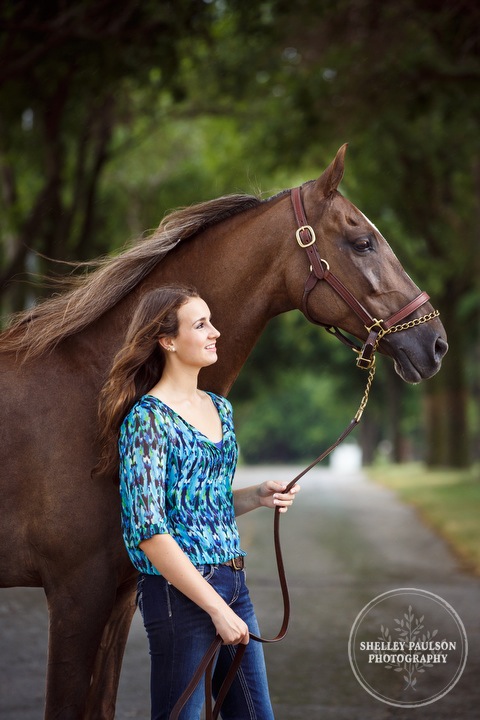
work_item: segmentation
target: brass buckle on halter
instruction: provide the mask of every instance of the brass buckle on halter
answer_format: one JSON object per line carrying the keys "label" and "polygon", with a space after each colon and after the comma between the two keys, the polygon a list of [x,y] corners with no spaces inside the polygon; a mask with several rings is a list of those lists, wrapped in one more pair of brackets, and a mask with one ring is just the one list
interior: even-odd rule
{"label": "brass buckle on halter", "polygon": [[380,339],[388,332],[383,328],[382,323],[384,322],[383,319],[377,320],[379,319],[373,318],[372,317],[373,322],[371,326],[365,326],[366,329],[369,335],[373,332],[374,328],[378,328],[377,335],[378,339]]}
{"label": "brass buckle on halter", "polygon": [[373,355],[369,358],[364,357],[363,354],[364,347],[359,350],[355,350],[358,354],[356,361],[356,366],[361,369],[370,370],[375,364],[376,358],[374,353],[371,354]]}
{"label": "brass buckle on halter", "polygon": [[[322,258],[320,258],[320,262],[325,266],[326,271],[329,271],[330,269],[329,262]],[[311,265],[309,266],[310,272],[313,272],[313,266]]]}
{"label": "brass buckle on halter", "polygon": [[[300,226],[296,231],[296,238],[297,242],[301,248],[306,248],[312,245],[316,242],[316,238],[315,233],[312,227],[308,225]],[[309,242],[303,244],[300,234],[304,230],[308,231],[312,238]]]}
{"label": "brass buckle on halter", "polygon": [[[365,326],[368,333],[367,338],[362,348],[358,351],[358,357],[356,361],[357,367],[368,370],[375,366],[375,352],[379,341],[388,331],[384,329],[382,325],[383,321],[372,317],[373,322],[371,326]],[[368,354],[366,357],[365,354],[368,350]]]}

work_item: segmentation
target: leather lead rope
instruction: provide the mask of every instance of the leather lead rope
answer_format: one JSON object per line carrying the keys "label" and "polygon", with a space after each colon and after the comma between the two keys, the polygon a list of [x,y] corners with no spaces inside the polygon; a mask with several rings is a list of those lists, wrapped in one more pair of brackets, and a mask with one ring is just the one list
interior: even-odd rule
{"label": "leather lead rope", "polygon": [[[222,639],[218,634],[202,659],[189,683],[175,705],[170,714],[169,720],[178,720],[182,710],[192,695],[205,674],[205,720],[217,720],[221,707],[239,668],[247,645],[238,645],[231,665],[219,691],[215,704],[212,709],[212,677],[215,658],[222,645]],[[276,508],[274,516],[274,543],[278,575],[282,595],[283,607],[283,618],[280,630],[274,638],[269,639],[250,633],[250,639],[254,641],[269,644],[281,641],[287,633],[290,619],[290,600],[280,540],[280,509]],[[334,443],[293,479],[289,483],[284,492],[288,492],[304,475],[324,459],[347,437],[360,421],[361,416],[358,412],[347,427]]]}
{"label": "leather lead rope", "polygon": [[[168,720],[178,720],[181,711],[192,695],[204,675],[205,675],[205,696],[206,700],[205,715],[205,720],[217,720],[223,702],[234,680],[247,645],[238,645],[231,665],[219,691],[215,704],[212,709],[212,676],[215,658],[222,645],[222,638],[217,635],[202,659],[193,676],[172,710]],[[269,639],[250,633],[250,639],[254,641],[269,644],[281,641],[287,633],[290,619],[290,598],[284,565],[280,539],[280,511],[277,507],[274,514],[274,544],[278,576],[281,589],[283,605],[283,617],[280,629],[275,638]],[[311,463],[289,482],[284,492],[289,492],[294,485],[307,473],[323,460],[347,437],[360,421],[365,406],[368,400],[369,393],[375,370],[373,366],[370,371],[365,392],[356,415],[335,442],[324,451]]]}
{"label": "leather lead rope", "polygon": [[[375,319],[330,270],[328,262],[320,257],[316,244],[315,231],[308,225],[301,196],[301,188],[294,188],[291,192],[292,203],[298,227],[296,237],[299,246],[306,250],[310,264],[310,273],[305,285],[302,303],[304,313],[311,322],[321,325],[351,347],[358,353],[357,366],[369,370],[365,391],[356,414],[335,442],[289,482],[284,492],[289,492],[301,478],[329,455],[335,448],[339,446],[359,423],[367,403],[375,372],[375,353],[380,340],[386,335],[411,328],[429,321],[440,314],[436,311],[401,324],[404,319],[428,301],[429,297],[424,291],[385,321]],[[336,328],[318,322],[310,316],[307,305],[309,295],[319,280],[325,280],[343,299],[364,324],[367,334],[367,339],[362,348],[358,347],[347,338]],[[192,678],[172,710],[168,720],[178,720],[181,712],[204,675],[205,677],[206,713],[205,720],[217,720],[221,707],[239,668],[247,645],[238,645],[232,663],[220,689],[214,706],[212,708],[212,677],[215,659],[222,644],[222,638],[218,634],[205,654]],[[280,630],[274,638],[268,639],[250,633],[250,640],[267,644],[278,642],[284,638],[288,630],[290,615],[290,601],[280,540],[280,511],[277,507],[274,514],[274,543],[278,574],[283,602],[283,618]]]}

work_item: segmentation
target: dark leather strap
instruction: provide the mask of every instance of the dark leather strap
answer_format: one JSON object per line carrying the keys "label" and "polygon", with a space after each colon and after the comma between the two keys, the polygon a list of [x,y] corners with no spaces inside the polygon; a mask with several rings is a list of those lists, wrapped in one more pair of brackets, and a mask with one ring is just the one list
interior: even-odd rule
{"label": "dark leather strap", "polygon": [[217,635],[215,639],[211,644],[201,661],[184,692],[181,695],[170,713],[169,720],[177,720],[185,704],[193,693],[208,668],[211,671],[206,674],[206,679],[205,684],[210,693],[206,696],[207,704],[207,708],[209,711],[208,719],[212,717],[211,704],[211,674],[214,660],[221,645],[223,640]]}
{"label": "dark leather strap", "polygon": [[430,298],[426,292],[422,292],[413,300],[383,323],[385,329],[389,329],[405,318],[427,302]]}
{"label": "dark leather strap", "polygon": [[297,241],[305,250],[309,260],[311,269],[305,285],[302,301],[302,309],[307,318],[313,323],[323,325],[311,317],[308,308],[308,296],[320,279],[326,281],[347,304],[369,331],[369,335],[362,351],[362,355],[366,361],[371,359],[380,331],[389,329],[415,311],[429,300],[428,294],[423,292],[395,313],[388,319],[379,321],[372,317],[368,311],[355,297],[336,275],[330,270],[328,262],[320,257],[317,246],[314,230],[308,224],[302,200],[301,187],[291,189],[291,197],[296,221],[298,226],[297,235]]}

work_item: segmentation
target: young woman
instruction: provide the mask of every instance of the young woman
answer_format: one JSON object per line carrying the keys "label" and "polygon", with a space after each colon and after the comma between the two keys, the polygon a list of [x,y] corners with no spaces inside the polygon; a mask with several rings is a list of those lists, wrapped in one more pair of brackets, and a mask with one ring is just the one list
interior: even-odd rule
{"label": "young woman", "polygon": [[[296,485],[287,495],[282,485],[274,481],[232,491],[232,482],[238,455],[230,404],[225,398],[198,389],[198,371],[216,362],[218,330],[212,325],[209,308],[192,287],[166,286],[148,293],[141,301],[130,325],[124,345],[118,354],[100,400],[100,414],[104,448],[101,471],[120,474],[123,537],[131,560],[139,572],[138,602],[148,637],[151,657],[151,699],[153,720],[166,719],[217,633],[223,641],[213,676],[214,695],[230,665],[236,644],[248,644],[238,673],[222,707],[222,718],[230,720],[269,720],[273,718],[261,644],[249,641],[249,632],[260,632],[245,582],[244,560],[235,517],[262,506],[287,511],[299,489]],[[181,714],[182,720],[198,720],[204,700],[204,688],[201,682]]]}

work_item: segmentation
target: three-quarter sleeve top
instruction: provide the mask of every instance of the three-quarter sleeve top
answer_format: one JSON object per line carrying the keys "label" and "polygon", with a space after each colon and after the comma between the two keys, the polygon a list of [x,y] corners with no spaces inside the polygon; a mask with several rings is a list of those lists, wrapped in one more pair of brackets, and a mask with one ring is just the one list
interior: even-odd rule
{"label": "three-quarter sleeve top", "polygon": [[238,530],[234,512],[232,483],[238,457],[237,444],[234,431],[231,404],[223,397],[209,393],[221,419],[223,438],[220,448],[163,402],[152,395],[144,395],[133,407],[122,423],[119,435],[121,514],[124,541],[131,561],[139,571],[148,574],[160,574],[139,547],[140,543],[156,534],[171,534],[194,565],[217,564],[246,553],[241,550]]}

